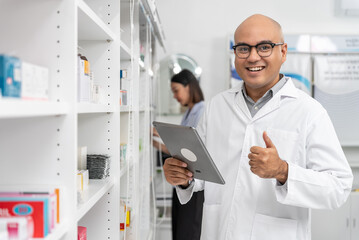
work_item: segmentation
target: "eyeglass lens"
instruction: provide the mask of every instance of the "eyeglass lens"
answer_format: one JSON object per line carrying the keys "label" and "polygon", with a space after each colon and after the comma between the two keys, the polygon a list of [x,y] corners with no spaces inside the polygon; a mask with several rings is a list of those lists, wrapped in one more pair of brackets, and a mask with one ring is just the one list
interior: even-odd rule
{"label": "eyeglass lens", "polygon": [[[264,43],[256,46],[256,49],[259,56],[263,57],[267,57],[271,55],[273,49],[271,45],[272,44]],[[240,45],[236,47],[235,50],[236,55],[240,58],[247,58],[249,55],[251,50],[251,46],[244,45]]]}

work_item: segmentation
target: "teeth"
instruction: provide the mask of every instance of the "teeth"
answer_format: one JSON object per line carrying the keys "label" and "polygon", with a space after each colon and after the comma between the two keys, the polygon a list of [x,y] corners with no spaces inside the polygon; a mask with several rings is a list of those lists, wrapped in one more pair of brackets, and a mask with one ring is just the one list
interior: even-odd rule
{"label": "teeth", "polygon": [[252,67],[248,68],[250,71],[259,71],[263,69],[265,67]]}

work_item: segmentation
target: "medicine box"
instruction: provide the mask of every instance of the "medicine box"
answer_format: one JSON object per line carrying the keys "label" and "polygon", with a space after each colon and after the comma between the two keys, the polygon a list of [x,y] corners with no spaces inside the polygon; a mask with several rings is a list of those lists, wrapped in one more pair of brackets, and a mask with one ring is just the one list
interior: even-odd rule
{"label": "medicine box", "polygon": [[20,98],[21,96],[21,60],[15,57],[13,57],[5,55],[0,55],[0,85],[1,93],[2,97],[7,97]]}
{"label": "medicine box", "polygon": [[0,217],[0,225],[3,226],[5,225],[8,235],[8,239],[11,239],[26,240],[33,237],[34,229],[34,224],[33,220],[30,216],[27,216],[23,217]]}
{"label": "medicine box", "polygon": [[49,96],[49,71],[47,68],[39,66],[25,62],[22,62],[22,70],[21,68],[22,76],[22,84],[21,95],[22,99],[29,100],[48,100]]}
{"label": "medicine box", "polygon": [[87,169],[87,146],[80,146],[82,147],[78,147],[78,154],[77,158],[78,170],[83,170]]}
{"label": "medicine box", "polygon": [[82,226],[78,226],[78,240],[87,240],[87,228]]}
{"label": "medicine box", "polygon": [[56,214],[52,210],[54,206],[52,204],[51,197],[47,195],[34,195],[28,194],[24,195],[20,194],[0,194],[0,211],[3,215],[10,216],[29,216],[33,218],[34,224],[34,238],[41,238],[45,237],[50,233],[53,221],[51,219],[56,219]]}
{"label": "medicine box", "polygon": [[91,93],[90,95],[91,90],[90,73],[90,69],[89,62],[82,56],[78,56],[78,102],[90,102],[91,98]]}

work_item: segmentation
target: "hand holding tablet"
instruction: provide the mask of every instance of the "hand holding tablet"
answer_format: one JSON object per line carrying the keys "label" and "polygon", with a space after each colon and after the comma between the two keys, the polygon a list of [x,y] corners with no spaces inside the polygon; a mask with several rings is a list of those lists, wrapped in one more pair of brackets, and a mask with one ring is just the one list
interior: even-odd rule
{"label": "hand holding tablet", "polygon": [[158,122],[154,121],[153,123],[160,136],[173,158],[179,159],[187,165],[187,170],[182,166],[183,170],[180,169],[181,161],[176,162],[174,167],[175,171],[179,171],[178,173],[180,177],[180,184],[170,183],[174,185],[183,185],[183,179],[192,178],[192,176],[188,176],[190,170],[194,178],[221,184],[224,184],[225,182],[197,132],[195,128],[179,125]]}

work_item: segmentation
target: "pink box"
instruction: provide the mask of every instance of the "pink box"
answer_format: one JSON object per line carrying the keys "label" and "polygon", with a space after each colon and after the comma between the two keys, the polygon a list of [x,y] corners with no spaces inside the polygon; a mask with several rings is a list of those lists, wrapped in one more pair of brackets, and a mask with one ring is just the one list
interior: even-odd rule
{"label": "pink box", "polygon": [[78,226],[78,240],[87,240],[87,228],[82,226]]}

